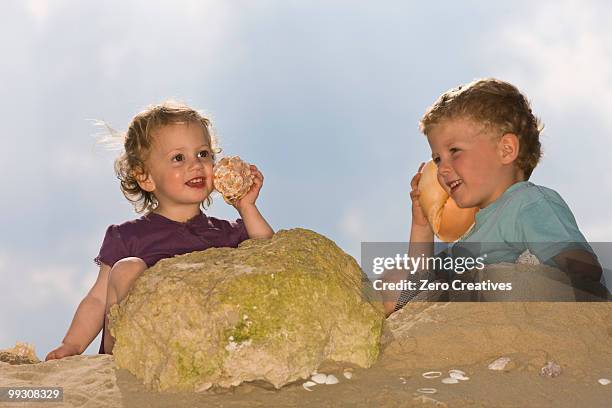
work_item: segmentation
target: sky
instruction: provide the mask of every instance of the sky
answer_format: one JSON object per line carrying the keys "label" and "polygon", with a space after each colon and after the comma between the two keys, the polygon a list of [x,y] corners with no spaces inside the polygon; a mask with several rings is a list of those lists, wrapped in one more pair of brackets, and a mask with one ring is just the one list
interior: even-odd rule
{"label": "sky", "polygon": [[[147,105],[173,97],[205,112],[211,118],[225,155],[238,155],[259,167],[266,179],[257,205],[275,230],[304,227],[326,235],[358,260],[361,241],[407,241],[410,227],[410,180],[420,164],[431,155],[425,138],[418,132],[418,122],[427,107],[445,90],[480,77],[496,77],[512,82],[530,98],[534,112],[546,124],[542,139],[544,157],[530,180],[558,191],[572,209],[579,226],[589,241],[612,241],[612,164],[609,156],[612,149],[612,29],[607,22],[612,6],[604,1],[419,2],[415,1],[266,0],[140,1],[8,0],[0,3],[0,95],[0,183],[3,192],[0,202],[0,348],[11,347],[17,341],[33,342],[40,358],[61,342],[77,306],[98,275],[94,262],[107,226],[138,217],[121,193],[111,165],[116,154],[97,144],[95,120],[103,120],[123,131],[133,116]],[[237,212],[217,197],[208,214],[221,218],[237,219]],[[97,340],[88,352],[97,350]]]}

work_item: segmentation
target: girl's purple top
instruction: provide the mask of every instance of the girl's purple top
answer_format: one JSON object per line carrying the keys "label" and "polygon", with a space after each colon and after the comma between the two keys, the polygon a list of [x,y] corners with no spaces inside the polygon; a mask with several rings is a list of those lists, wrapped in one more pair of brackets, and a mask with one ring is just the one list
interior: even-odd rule
{"label": "girl's purple top", "polygon": [[99,255],[95,258],[95,262],[99,265],[103,263],[112,267],[118,260],[128,257],[140,257],[150,267],[162,259],[214,247],[237,247],[240,243],[248,238],[247,232],[241,219],[231,222],[207,216],[202,212],[184,223],[176,222],[156,213],[151,212],[137,219],[118,225],[112,225],[108,227]]}
{"label": "girl's purple top", "polygon": [[[177,222],[155,213],[150,213],[140,218],[117,225],[112,225],[108,227],[99,255],[95,258],[95,262],[99,265],[103,263],[112,267],[118,260],[128,257],[136,257],[141,258],[149,268],[162,259],[214,247],[236,247],[249,236],[241,219],[231,222],[207,216],[201,213],[184,223]],[[104,329],[99,353],[104,354]]]}

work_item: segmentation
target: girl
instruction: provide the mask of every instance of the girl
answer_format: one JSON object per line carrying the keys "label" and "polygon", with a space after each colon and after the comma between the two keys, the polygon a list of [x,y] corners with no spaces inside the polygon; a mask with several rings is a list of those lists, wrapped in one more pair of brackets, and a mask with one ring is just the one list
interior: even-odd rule
{"label": "girl", "polygon": [[69,329],[61,345],[47,355],[46,360],[57,359],[82,353],[103,328],[103,335],[100,353],[112,353],[114,341],[108,330],[107,314],[111,306],[122,301],[138,276],[161,259],[214,247],[237,247],[240,242],[250,238],[271,238],[274,232],[258,210],[255,203],[263,183],[263,175],[255,166],[251,166],[255,181],[249,192],[234,204],[241,217],[234,223],[206,216],[200,207],[210,205],[213,188],[213,174],[214,154],[219,152],[208,119],[189,107],[175,102],[167,102],[160,105],[151,106],[134,117],[125,136],[124,150],[115,162],[115,172],[120,180],[122,193],[135,207],[137,213],[145,212],[144,217],[108,227],[101,249],[95,260],[100,267],[98,278],[78,307]]}

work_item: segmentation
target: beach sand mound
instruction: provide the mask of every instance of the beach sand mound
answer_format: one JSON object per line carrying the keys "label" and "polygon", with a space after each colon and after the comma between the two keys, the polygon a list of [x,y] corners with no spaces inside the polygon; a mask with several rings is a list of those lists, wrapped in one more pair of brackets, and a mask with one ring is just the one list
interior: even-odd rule
{"label": "beach sand mound", "polygon": [[57,360],[33,364],[10,365],[6,363],[0,363],[0,386],[5,387],[63,387],[63,402],[51,402],[47,403],[35,402],[0,402],[0,406],[5,407],[43,406],[62,407],[94,407],[117,408],[123,406],[121,393],[117,385],[115,365],[112,356],[102,355],[98,356],[75,356]]}
{"label": "beach sand mound", "polygon": [[609,356],[612,349],[612,303],[528,302],[446,303],[416,303],[410,303],[387,319],[383,340],[385,347],[383,357],[392,359],[391,365],[414,368],[487,364],[501,356],[511,356],[513,368],[537,371],[548,361],[553,361],[576,374],[585,374],[586,370],[601,363],[602,357]]}
{"label": "beach sand mound", "polygon": [[[248,407],[289,406],[427,407],[465,407],[508,408],[541,407],[571,408],[578,407],[609,407],[611,387],[599,381],[612,377],[612,303],[550,302],[434,302],[414,301],[389,317],[384,324],[381,356],[369,369],[363,369],[350,364],[324,361],[318,372],[336,374],[339,384],[314,386],[309,393],[299,381],[276,390],[268,384],[256,381],[244,383],[234,388],[214,388],[202,393],[186,392],[169,393],[153,391],[126,370],[116,369],[112,356],[74,357],[35,364],[10,365],[0,362],[0,383],[4,386],[27,387],[64,386],[64,403],[57,406],[76,407],[127,407],[154,408],[172,406]],[[441,382],[451,369],[462,369],[470,379],[455,385]],[[560,375],[553,378],[541,375],[541,369],[551,361],[560,367]],[[503,356],[510,362],[498,371],[490,370],[488,365]],[[248,365],[259,364],[262,368],[285,362],[247,360]],[[182,330],[187,318],[179,317],[172,321],[177,331]],[[441,377],[424,378],[423,373],[438,371]],[[300,353],[308,349],[302,346],[294,358],[304,361]],[[436,292],[425,293],[423,297],[436,298]],[[347,370],[353,374],[350,379],[343,377]],[[281,311],[288,312],[287,306],[282,302]],[[24,405],[0,403],[3,407]],[[309,303],[325,302],[323,297]],[[342,320],[343,313],[336,309],[330,313],[339,313]],[[153,338],[145,340],[154,343],[160,341]],[[278,316],[293,321],[292,316]],[[311,242],[304,247],[314,249]],[[435,391],[424,395],[423,390]],[[313,314],[323,313],[319,308]],[[258,317],[249,315],[248,320]]]}
{"label": "beach sand mound", "polygon": [[116,341],[113,352],[118,366],[126,369],[155,389],[204,390],[212,386],[231,387],[246,381],[265,380],[277,388],[296,380],[307,378],[326,359],[350,363],[363,367],[370,367],[377,360],[383,320],[381,309],[365,300],[362,294],[362,273],[357,263],[327,238],[308,230],[296,229],[277,233],[271,240],[247,240],[237,248],[213,248],[160,261],[141,276],[127,298],[110,312],[110,330]]}
{"label": "beach sand mound", "polygon": [[[303,389],[300,383],[288,385],[277,391],[257,382],[244,383],[232,389],[212,389],[204,393],[184,392],[161,393],[145,388],[141,381],[125,370],[117,370],[111,356],[74,357],[35,364],[13,365],[0,362],[0,381],[3,386],[64,386],[64,403],[57,406],[76,407],[123,407],[157,408],[173,406],[249,407],[284,406],[299,407],[337,406],[376,407],[461,407],[504,408],[549,407],[564,408],[609,406],[611,385],[600,385],[597,380],[603,377],[611,378],[612,356],[612,303],[436,303],[414,302],[391,316],[385,324],[382,355],[369,369],[352,368],[353,377],[347,380],[342,374],[347,364],[325,362],[318,371],[337,375],[341,383],[334,385],[318,385],[310,392]],[[451,369],[463,369],[471,379],[458,384],[444,385],[440,378],[426,379],[421,375],[428,371],[440,371],[443,376]],[[540,369],[548,361],[554,361],[562,367],[561,375],[551,378],[540,375]],[[503,371],[493,371],[486,368],[492,361],[502,356],[512,359]],[[434,388],[436,394],[422,394],[418,390]],[[24,406],[20,403],[5,406]]]}

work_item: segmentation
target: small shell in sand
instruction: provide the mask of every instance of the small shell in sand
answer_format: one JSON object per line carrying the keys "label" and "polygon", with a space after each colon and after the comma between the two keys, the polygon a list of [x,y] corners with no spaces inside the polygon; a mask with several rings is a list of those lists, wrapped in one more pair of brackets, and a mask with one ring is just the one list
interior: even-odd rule
{"label": "small shell in sand", "polygon": [[317,373],[311,377],[311,380],[318,384],[325,384],[327,379],[327,375],[323,373]]}
{"label": "small shell in sand", "polygon": [[325,382],[325,384],[330,385],[338,384],[339,382],[338,378],[335,376],[331,374],[329,374],[326,379]]}
{"label": "small shell in sand", "polygon": [[353,373],[350,371],[344,371],[343,374],[346,379],[352,379],[352,377]]}
{"label": "small shell in sand", "polygon": [[196,385],[195,391],[198,392],[203,392],[211,388],[212,387],[212,383],[210,382],[205,382],[207,383],[203,383],[197,386]]}
{"label": "small shell in sand", "polygon": [[417,389],[417,392],[425,394],[435,394],[437,391],[437,389],[433,388],[421,388]]}
{"label": "small shell in sand", "polygon": [[552,361],[549,361],[541,368],[540,375],[544,376],[553,377],[559,376],[561,373],[561,366],[556,363]]}
{"label": "small shell in sand", "polygon": [[303,388],[308,391],[313,391],[310,387],[317,385],[316,383],[311,381],[308,381],[303,384]]}
{"label": "small shell in sand", "polygon": [[442,383],[447,384],[455,384],[459,382],[459,380],[454,378],[448,377],[450,378],[445,378],[441,380]]}
{"label": "small shell in sand", "polygon": [[441,375],[442,377],[442,372],[436,371],[429,371],[431,372],[426,372],[422,374],[423,377],[427,379],[431,379],[440,377]]}
{"label": "small shell in sand", "polygon": [[489,370],[500,371],[504,370],[507,365],[511,360],[509,357],[500,357],[489,364],[488,367]]}
{"label": "small shell in sand", "polygon": [[460,372],[451,371],[450,373],[449,371],[449,377],[455,379],[462,381],[466,381],[470,378],[466,376]]}
{"label": "small shell in sand", "polygon": [[609,385],[612,381],[610,379],[604,378],[600,378],[598,381],[599,384],[604,385]]}

